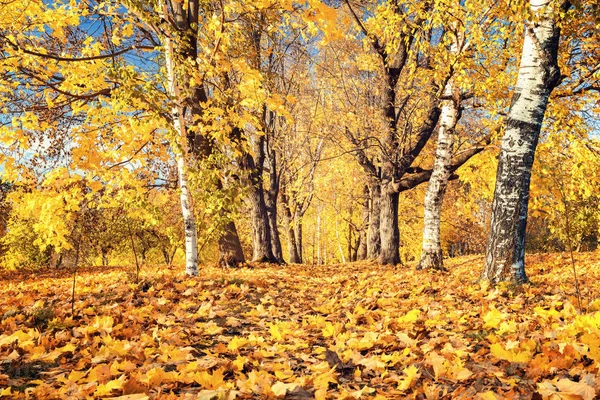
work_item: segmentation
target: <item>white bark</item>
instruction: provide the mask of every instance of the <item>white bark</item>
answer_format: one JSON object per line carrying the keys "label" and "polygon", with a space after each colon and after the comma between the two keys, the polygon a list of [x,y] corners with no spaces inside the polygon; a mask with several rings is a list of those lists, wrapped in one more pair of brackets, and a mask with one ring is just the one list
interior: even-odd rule
{"label": "white bark", "polygon": [[[422,256],[421,257],[420,268],[442,268],[443,264],[440,233],[441,215],[444,194],[451,174],[452,149],[454,142],[454,128],[457,122],[458,110],[455,100],[443,100],[442,106],[436,153],[433,170],[426,193],[424,205],[424,222]],[[447,89],[452,92],[453,88],[450,83]]]}
{"label": "white bark", "polygon": [[531,11],[539,14],[535,22],[527,22],[526,27],[522,55],[515,92],[505,126],[505,133],[502,140],[492,212],[490,234],[486,254],[486,265],[481,277],[492,282],[507,280],[527,282],[524,266],[525,239],[531,170],[541,127],[550,93],[560,80],[560,73],[557,63],[557,56],[560,32],[555,24],[552,6],[553,0],[546,3],[535,0],[530,0]]}
{"label": "white bark", "polygon": [[177,80],[175,72],[173,44],[170,38],[165,38],[165,61],[167,70],[168,88],[169,94],[173,99],[174,103],[171,109],[173,128],[179,140],[179,149],[175,149],[179,179],[180,199],[184,223],[185,241],[186,269],[186,274],[192,276],[198,276],[197,234],[193,203],[193,199],[188,185],[186,160],[187,152],[187,143],[186,130],[182,107],[177,103],[181,101],[177,84]]}
{"label": "white bark", "polygon": [[[432,173],[427,188],[424,204],[424,223],[422,253],[418,269],[432,268],[437,269],[443,269],[443,258],[440,233],[441,215],[444,195],[451,173],[451,165],[454,140],[454,130],[458,121],[459,115],[460,98],[455,92],[454,80],[451,78],[447,83],[444,89],[444,99],[441,103],[441,111],[435,160]],[[457,57],[463,42],[463,35],[458,33],[454,38],[451,48],[452,55]]]}

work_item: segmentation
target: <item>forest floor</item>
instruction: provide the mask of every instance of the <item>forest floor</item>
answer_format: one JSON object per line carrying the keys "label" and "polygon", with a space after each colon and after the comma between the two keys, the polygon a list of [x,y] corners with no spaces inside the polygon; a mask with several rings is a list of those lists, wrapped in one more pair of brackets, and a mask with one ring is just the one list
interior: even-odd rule
{"label": "forest floor", "polygon": [[205,267],[198,278],[185,278],[181,268],[144,267],[138,284],[130,270],[91,268],[78,271],[72,315],[71,293],[73,278],[68,271],[3,273],[0,283],[0,398],[118,398],[127,399],[166,398],[215,399],[251,398],[321,399],[330,398],[406,398],[429,399],[453,398],[594,399],[600,393],[600,252],[575,254],[581,297],[576,296],[571,261],[567,254],[530,255],[526,266],[532,283],[519,289],[504,285],[493,288],[476,282],[484,260],[480,255],[446,260],[447,273],[415,271],[415,266],[384,267],[368,263],[324,266],[261,266],[230,270]]}

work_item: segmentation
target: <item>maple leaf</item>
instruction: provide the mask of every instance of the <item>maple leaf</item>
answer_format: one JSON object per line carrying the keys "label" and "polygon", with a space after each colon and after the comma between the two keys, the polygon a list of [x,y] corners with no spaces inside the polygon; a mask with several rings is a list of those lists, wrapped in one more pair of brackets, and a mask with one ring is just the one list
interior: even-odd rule
{"label": "maple leaf", "polygon": [[118,379],[112,380],[107,382],[103,384],[98,385],[94,393],[95,396],[103,397],[111,394],[114,390],[118,390],[122,389],[126,379],[126,375],[122,375]]}
{"label": "maple leaf", "polygon": [[483,317],[484,323],[485,321],[484,327],[489,328],[498,328],[498,327],[505,319],[506,318],[504,314],[503,314],[495,308],[492,308],[489,312],[484,315]]}
{"label": "maple leaf", "polygon": [[421,310],[417,309],[413,309],[408,312],[404,315],[398,318],[398,322],[401,324],[406,323],[412,323],[416,322],[419,318],[421,314]]}
{"label": "maple leaf", "polygon": [[495,343],[490,346],[490,353],[499,359],[506,360],[512,362],[526,362],[531,360],[531,352],[526,350],[525,351],[513,350],[506,350],[500,343]]}
{"label": "maple leaf", "polygon": [[564,399],[580,398],[584,400],[591,400],[595,398],[596,394],[594,378],[593,374],[585,374],[578,383],[566,378],[561,379],[557,378],[552,381],[548,381],[546,380],[538,384],[538,391],[542,396],[550,398],[553,396]]}
{"label": "maple leaf", "polygon": [[275,396],[283,396],[289,391],[293,391],[298,385],[294,383],[284,383],[280,381],[278,381],[271,386],[271,390]]}
{"label": "maple leaf", "polygon": [[216,390],[202,390],[198,392],[197,399],[200,400],[233,400],[237,398],[239,393],[238,391],[221,389]]}
{"label": "maple leaf", "polygon": [[223,382],[224,374],[223,369],[216,369],[212,374],[206,371],[197,372],[193,374],[193,380],[204,388],[207,389],[215,389],[222,388],[228,385]]}
{"label": "maple leaf", "polygon": [[409,389],[418,378],[420,376],[419,371],[417,367],[412,365],[402,370],[405,377],[400,379],[398,382],[398,390],[405,391]]}

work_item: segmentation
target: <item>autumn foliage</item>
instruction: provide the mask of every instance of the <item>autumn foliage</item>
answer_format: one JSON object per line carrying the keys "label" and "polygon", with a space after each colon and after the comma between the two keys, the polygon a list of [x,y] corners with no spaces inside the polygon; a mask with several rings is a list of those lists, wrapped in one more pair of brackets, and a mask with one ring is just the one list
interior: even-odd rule
{"label": "autumn foliage", "polygon": [[565,254],[535,255],[527,259],[533,284],[517,287],[501,285],[493,288],[476,282],[483,257],[473,256],[448,260],[449,273],[422,271],[415,275],[414,265],[393,267],[366,263],[320,266],[262,266],[232,270],[204,267],[199,278],[187,278],[179,268],[145,268],[137,284],[127,268],[86,269],[77,274],[72,315],[71,292],[74,277],[64,271],[41,274],[7,273],[2,278],[0,313],[0,395],[4,398],[120,398],[124,399],[169,398],[225,399],[242,398],[349,398],[409,398],[426,399],[457,398],[500,399],[504,398],[593,399],[599,392],[600,340],[599,253],[578,254],[576,261],[581,277],[581,313],[572,283],[571,261]]}

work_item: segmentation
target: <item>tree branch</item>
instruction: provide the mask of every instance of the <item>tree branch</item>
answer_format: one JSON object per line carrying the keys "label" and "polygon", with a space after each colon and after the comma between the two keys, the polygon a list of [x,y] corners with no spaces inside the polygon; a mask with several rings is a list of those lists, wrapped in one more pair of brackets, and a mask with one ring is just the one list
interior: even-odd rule
{"label": "tree branch", "polygon": [[13,49],[24,52],[23,53],[43,58],[48,59],[65,62],[80,62],[97,60],[116,57],[132,50],[138,50],[142,49],[149,50],[154,50],[156,47],[148,46],[134,46],[128,47],[112,53],[102,55],[83,57],[68,57],[60,56],[55,54],[47,53],[49,54],[39,52],[24,48],[15,43],[11,42],[7,37],[3,37],[4,41],[10,45]]}
{"label": "tree branch", "polygon": [[[401,192],[409,190],[421,184],[430,180],[433,170],[424,170],[420,169],[417,173],[410,174],[401,179],[399,183],[399,191]],[[458,175],[454,174],[455,171],[463,165],[471,158],[475,155],[483,151],[486,147],[484,146],[478,146],[462,151],[453,157],[452,164],[448,167],[451,174],[449,180],[453,180],[458,179]]]}

